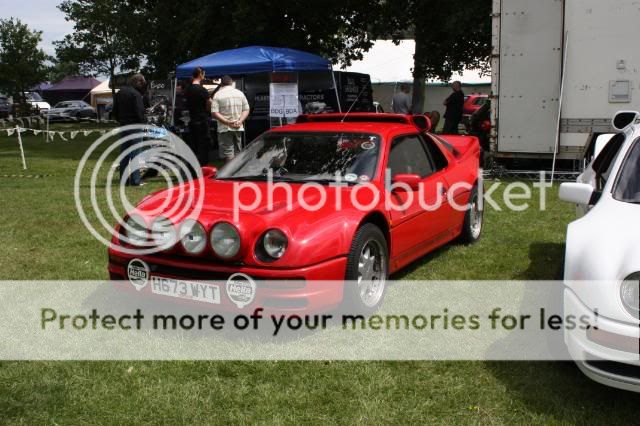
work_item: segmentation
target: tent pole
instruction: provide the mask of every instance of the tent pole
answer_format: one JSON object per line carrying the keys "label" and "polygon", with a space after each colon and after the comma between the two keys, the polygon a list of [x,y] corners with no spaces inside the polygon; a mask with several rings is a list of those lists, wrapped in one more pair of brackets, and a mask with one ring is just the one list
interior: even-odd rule
{"label": "tent pole", "polygon": [[176,76],[173,81],[174,85],[172,93],[172,102],[171,123],[172,127],[175,127],[175,103],[177,91],[177,76]]}
{"label": "tent pole", "polygon": [[336,96],[337,103],[339,112],[342,113],[342,111],[340,99],[336,82],[335,73],[332,66],[331,71],[334,89]]}

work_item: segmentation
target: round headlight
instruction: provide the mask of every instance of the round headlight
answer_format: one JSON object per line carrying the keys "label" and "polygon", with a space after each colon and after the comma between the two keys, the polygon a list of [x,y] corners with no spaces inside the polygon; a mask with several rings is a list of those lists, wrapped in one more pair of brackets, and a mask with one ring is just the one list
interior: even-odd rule
{"label": "round headlight", "polygon": [[288,244],[288,240],[285,234],[281,231],[276,229],[268,230],[263,239],[263,244],[265,252],[271,257],[275,259],[281,258],[284,254],[287,248]]}
{"label": "round headlight", "polygon": [[182,222],[179,233],[181,245],[187,253],[194,254],[201,254],[206,248],[207,237],[206,232],[202,224],[195,220],[191,219],[187,219]]}
{"label": "round headlight", "polygon": [[236,256],[240,249],[240,235],[234,226],[226,222],[222,222],[215,225],[211,233],[211,244],[214,251],[220,257],[227,259]]}
{"label": "round headlight", "polygon": [[640,312],[640,272],[631,275],[624,280],[621,286],[620,293],[621,299],[626,310],[632,315],[638,319]]}
{"label": "round headlight", "polygon": [[141,216],[137,215],[131,215],[126,221],[124,225],[125,229],[125,236],[124,241],[135,246],[143,246],[148,244],[148,232],[146,224],[144,220]]}
{"label": "round headlight", "polygon": [[175,228],[170,220],[164,217],[157,217],[153,222],[151,228],[151,236],[156,245],[164,249],[172,247],[175,244],[177,237]]}

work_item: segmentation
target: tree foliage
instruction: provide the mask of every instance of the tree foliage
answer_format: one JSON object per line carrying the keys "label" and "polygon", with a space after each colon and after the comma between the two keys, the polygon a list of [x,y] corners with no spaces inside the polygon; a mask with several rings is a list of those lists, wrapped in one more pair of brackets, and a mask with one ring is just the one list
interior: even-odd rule
{"label": "tree foliage", "polygon": [[22,93],[33,85],[42,81],[47,73],[46,62],[49,58],[38,46],[42,38],[40,31],[34,31],[17,19],[11,18],[0,20],[0,89],[10,94]]}
{"label": "tree foliage", "polygon": [[79,64],[75,62],[67,60],[67,61],[54,60],[53,65],[49,69],[47,73],[47,81],[54,83],[58,82],[68,76],[80,75],[81,73]]}
{"label": "tree foliage", "polygon": [[131,33],[128,37],[147,60],[147,69],[158,77],[164,77],[180,63],[217,51],[252,45],[262,45],[286,47],[303,50],[322,55],[336,62],[347,63],[362,57],[362,53],[372,46],[373,40],[368,30],[371,21],[375,19],[380,9],[377,2],[362,0],[327,0],[320,2],[311,2],[299,0],[280,1],[272,0],[239,0],[231,2],[219,0],[211,0],[204,2],[189,0],[178,2],[171,0],[129,0],[128,4],[129,14],[144,17],[141,28],[127,27],[128,22],[120,22],[120,31]]}
{"label": "tree foliage", "polygon": [[140,65],[140,52],[138,39],[141,37],[142,17],[132,12],[129,2],[124,0],[65,0],[58,7],[65,15],[65,20],[74,22],[74,32],[56,43],[56,54],[60,62],[76,63],[80,66],[80,70],[89,75],[108,75],[113,78],[117,70],[137,70]]}

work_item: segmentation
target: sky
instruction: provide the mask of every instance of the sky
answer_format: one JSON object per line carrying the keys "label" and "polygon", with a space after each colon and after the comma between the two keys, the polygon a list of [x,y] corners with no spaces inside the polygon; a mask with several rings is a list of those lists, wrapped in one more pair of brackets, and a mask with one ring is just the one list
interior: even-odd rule
{"label": "sky", "polygon": [[40,46],[47,54],[53,55],[55,52],[52,42],[61,39],[66,35],[73,31],[73,24],[64,20],[64,14],[57,9],[57,5],[62,1],[58,0],[0,0],[0,18],[5,19],[11,17],[18,18],[32,29],[42,31],[43,40]]}
{"label": "sky", "polygon": [[[413,56],[415,49],[415,42],[412,40],[402,40],[399,45],[395,45],[392,41],[386,40],[377,40],[372,49],[365,53],[362,61],[353,62],[351,66],[346,69],[350,71],[370,74],[372,82],[376,83],[385,82],[405,82],[412,81],[412,77],[411,70],[413,66]],[[472,71],[466,71],[461,75],[457,74],[453,76],[452,80],[460,80],[464,83],[490,83],[492,79],[488,76],[481,77],[478,72]]]}
{"label": "sky", "polygon": [[[43,40],[40,47],[48,54],[53,55],[55,51],[52,42],[62,38],[73,31],[73,24],[64,20],[64,14],[57,9],[60,0],[0,0],[0,18],[17,17],[33,29],[43,31]],[[410,40],[403,41],[397,46],[390,41],[380,40],[375,43],[373,48],[365,54],[363,60],[355,62],[348,68],[349,71],[366,73],[371,75],[372,82],[395,82],[412,80],[411,71],[413,63],[414,42]],[[468,71],[461,75],[454,75],[453,80],[457,79],[467,83],[490,82],[490,77],[482,77],[473,71]]]}

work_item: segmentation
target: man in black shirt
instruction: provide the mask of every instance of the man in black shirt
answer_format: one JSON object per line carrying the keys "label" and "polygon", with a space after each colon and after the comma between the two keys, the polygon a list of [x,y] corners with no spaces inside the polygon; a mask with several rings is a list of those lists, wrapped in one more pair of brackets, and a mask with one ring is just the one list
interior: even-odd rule
{"label": "man in black shirt", "polygon": [[453,92],[444,102],[446,109],[445,116],[444,114],[445,122],[443,132],[445,134],[450,134],[454,135],[458,134],[458,127],[463,115],[464,95],[462,88],[461,82],[455,81],[452,85]]}
{"label": "man in black shirt", "polygon": [[185,94],[186,105],[189,112],[190,121],[189,122],[190,145],[201,166],[207,165],[209,161],[209,152],[211,140],[210,136],[209,119],[211,115],[211,100],[207,90],[201,85],[205,75],[203,68],[197,67],[194,71],[191,85],[186,89]]}
{"label": "man in black shirt", "polygon": [[[146,85],[145,77],[141,74],[135,74],[128,79],[128,84],[119,90],[114,100],[113,111],[112,113],[121,126],[146,123],[144,104],[142,94]],[[121,178],[126,175],[128,168],[138,153],[137,149],[133,149],[121,158],[120,165],[120,172]],[[131,186],[142,186],[140,169],[134,165],[126,181],[126,185]],[[137,138],[121,142],[121,153],[125,151],[139,143],[141,139]],[[140,133],[134,130],[122,132],[122,137],[125,138],[133,134]]]}

